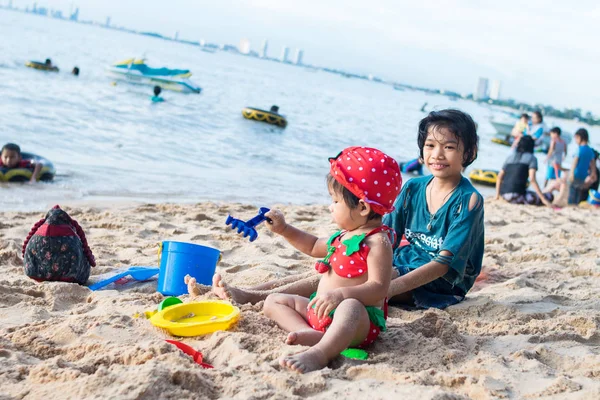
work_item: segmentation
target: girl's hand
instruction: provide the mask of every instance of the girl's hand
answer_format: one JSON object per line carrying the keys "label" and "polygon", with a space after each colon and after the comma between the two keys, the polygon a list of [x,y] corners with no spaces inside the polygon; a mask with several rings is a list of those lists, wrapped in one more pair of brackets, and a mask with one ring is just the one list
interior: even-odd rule
{"label": "girl's hand", "polygon": [[266,222],[266,226],[273,232],[281,235],[287,226],[283,213],[280,210],[273,209],[268,212],[264,216],[271,220]]}
{"label": "girl's hand", "polygon": [[344,299],[340,291],[338,290],[333,290],[316,296],[310,301],[308,305],[308,309],[312,308],[314,304],[314,310],[319,320],[328,315],[332,312],[331,311],[335,310]]}

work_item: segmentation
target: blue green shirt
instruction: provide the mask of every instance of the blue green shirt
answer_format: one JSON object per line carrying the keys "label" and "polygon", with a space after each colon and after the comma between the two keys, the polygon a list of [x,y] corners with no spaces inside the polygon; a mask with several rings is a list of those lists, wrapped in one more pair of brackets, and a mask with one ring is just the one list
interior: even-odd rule
{"label": "blue green shirt", "polygon": [[[395,211],[385,216],[384,223],[395,230],[398,237],[404,235],[411,245],[394,249],[394,266],[406,270],[413,270],[430,262],[443,250],[449,251],[452,255],[448,273],[436,281],[436,287],[446,295],[452,294],[463,298],[473,285],[481,270],[484,251],[484,215],[483,198],[464,176],[460,183],[443,206],[432,216],[429,212],[426,200],[426,189],[433,177],[428,176],[412,179],[405,183],[400,194],[395,203]],[[469,202],[473,194],[476,194],[478,201],[473,209],[469,211]]]}
{"label": "blue green shirt", "polygon": [[153,103],[162,102],[166,101],[163,99],[165,98],[163,98],[159,96],[152,96],[151,99]]}
{"label": "blue green shirt", "polygon": [[590,146],[586,144],[587,145],[580,145],[578,151],[577,158],[578,156],[578,162],[574,170],[574,178],[581,180],[583,180],[587,177],[591,162],[595,157],[594,152]]}

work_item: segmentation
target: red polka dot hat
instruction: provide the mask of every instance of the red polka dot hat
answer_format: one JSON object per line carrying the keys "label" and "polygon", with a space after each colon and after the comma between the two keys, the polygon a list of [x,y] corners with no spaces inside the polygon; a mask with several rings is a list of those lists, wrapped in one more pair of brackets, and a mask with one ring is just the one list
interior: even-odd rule
{"label": "red polka dot hat", "polygon": [[375,212],[382,215],[394,211],[394,202],[400,191],[402,180],[399,167],[395,160],[379,150],[367,147],[350,147],[345,149],[334,158],[330,158],[330,174],[342,185],[359,198],[368,203]]}

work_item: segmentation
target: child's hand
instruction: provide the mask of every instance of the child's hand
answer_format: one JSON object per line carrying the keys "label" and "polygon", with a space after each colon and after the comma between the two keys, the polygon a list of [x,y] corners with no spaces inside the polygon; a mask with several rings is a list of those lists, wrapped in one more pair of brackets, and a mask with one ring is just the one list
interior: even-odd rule
{"label": "child's hand", "polygon": [[283,213],[280,210],[273,209],[268,212],[264,216],[271,220],[267,222],[266,226],[273,232],[281,235],[287,226]]}
{"label": "child's hand", "polygon": [[307,307],[310,309],[314,304],[314,311],[318,318],[319,319],[329,315],[331,311],[335,310],[344,299],[343,296],[339,290],[333,290],[316,296],[310,301]]}

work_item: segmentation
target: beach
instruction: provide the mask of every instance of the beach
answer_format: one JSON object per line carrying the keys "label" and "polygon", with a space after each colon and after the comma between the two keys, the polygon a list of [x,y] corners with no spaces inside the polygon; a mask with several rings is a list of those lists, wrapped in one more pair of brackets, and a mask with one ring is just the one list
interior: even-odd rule
{"label": "beach", "polygon": [[[1,212],[0,231],[0,399],[67,399],[100,398],[139,399],[294,399],[305,398],[384,399],[409,398],[432,399],[482,399],[515,398],[587,399],[600,398],[600,241],[598,210],[567,208],[556,210],[485,200],[486,246],[482,274],[464,302],[443,310],[419,310],[391,307],[387,330],[369,350],[366,362],[337,357],[327,369],[303,375],[280,368],[278,357],[303,349],[283,344],[286,334],[262,314],[262,303],[239,305],[242,317],[232,329],[200,337],[183,338],[183,342],[197,349],[215,369],[204,369],[178,349],[164,341],[172,337],[138,314],[154,309],[164,296],[156,292],[156,280],[112,286],[95,292],[75,284],[53,282],[37,283],[24,275],[20,248],[32,225],[44,215],[39,212]],[[246,220],[257,213],[254,205],[208,202],[195,204],[61,204],[83,227],[97,262],[90,279],[134,265],[157,266],[157,243],[168,239],[212,246],[222,251],[223,258],[218,267],[227,282],[244,288],[273,279],[314,272],[313,261],[261,226],[255,243],[234,234],[224,223],[227,214]],[[335,229],[326,205],[280,205],[289,222],[316,235],[327,236]],[[182,301],[215,298],[206,286],[199,297],[181,296]]]}

